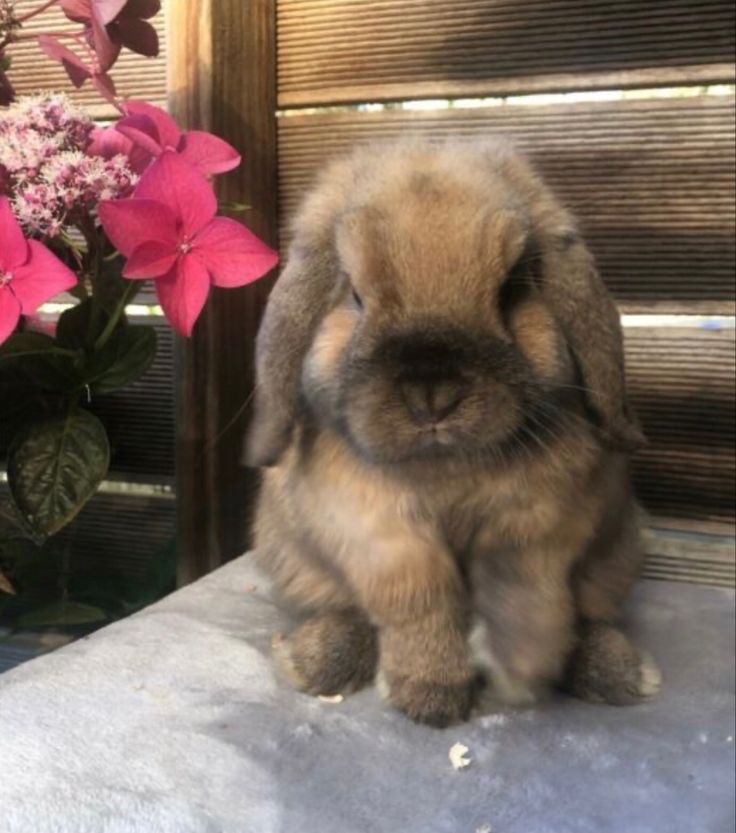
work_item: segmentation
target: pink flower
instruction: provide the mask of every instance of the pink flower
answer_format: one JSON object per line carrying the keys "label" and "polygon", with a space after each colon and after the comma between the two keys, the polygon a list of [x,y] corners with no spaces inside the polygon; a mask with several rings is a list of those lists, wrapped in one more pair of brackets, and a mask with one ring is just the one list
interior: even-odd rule
{"label": "pink flower", "polygon": [[123,46],[148,58],[157,55],[159,51],[158,33],[147,20],[160,11],[160,0],[61,0],[61,8],[69,19],[82,24],[85,30],[76,37],[76,45],[83,50],[85,58],[80,58],[79,54],[61,43],[57,35],[42,35],[38,37],[38,44],[48,56],[62,63],[70,79],[75,86],[80,87],[90,78],[99,93],[112,103],[116,105],[114,84],[108,72],[116,61]]}
{"label": "pink flower", "polygon": [[229,144],[213,134],[202,131],[194,131],[182,132],[173,118],[161,108],[141,101],[127,101],[123,106],[126,115],[114,125],[115,129],[130,139],[153,157],[158,157],[165,151],[174,151],[207,175],[219,174],[231,170],[240,164],[241,158],[237,151]]}
{"label": "pink flower", "polygon": [[157,56],[159,49],[158,36],[156,30],[147,20],[155,16],[160,10],[160,0],[61,0],[62,9],[69,19],[84,24],[90,35],[95,49],[105,64],[114,53],[110,67],[117,57],[121,46],[148,57]]}
{"label": "pink flower", "polygon": [[[75,52],[60,43],[58,39],[50,35],[40,35],[37,40],[40,47],[49,57],[61,63],[75,87],[79,88],[90,78],[94,86],[102,96],[116,106],[116,91],[114,83],[107,72],[117,57],[118,47],[114,54],[108,50],[96,47],[89,65],[84,62]],[[101,42],[98,36],[97,45]]]}
{"label": "pink flower", "polygon": [[121,155],[127,157],[129,168],[135,173],[140,174],[147,168],[151,161],[151,155],[135,144],[121,133],[116,130],[114,126],[104,128],[95,128],[92,132],[90,141],[84,152],[89,156],[98,157],[108,160]]}
{"label": "pink flower", "polygon": [[141,55],[148,57],[156,57],[159,52],[159,44],[158,35],[155,28],[147,21],[158,13],[161,7],[159,0],[129,0],[120,12],[106,28],[113,42]]}
{"label": "pink flower", "polygon": [[132,199],[100,203],[99,214],[103,227],[112,243],[128,259],[122,275],[131,279],[154,278],[161,305],[175,329],[184,336],[190,335],[209,293],[210,284],[226,288],[245,285],[263,276],[277,264],[278,255],[245,227],[227,218],[215,217],[217,202],[213,191],[203,174],[176,153],[167,150],[143,175]]}
{"label": "pink flower", "polygon": [[37,241],[25,239],[19,226],[12,213],[7,198],[0,197],[0,343],[6,340],[15,328],[21,315],[32,315],[40,305],[59,293],[73,287],[76,283],[76,276],[43,245]]}

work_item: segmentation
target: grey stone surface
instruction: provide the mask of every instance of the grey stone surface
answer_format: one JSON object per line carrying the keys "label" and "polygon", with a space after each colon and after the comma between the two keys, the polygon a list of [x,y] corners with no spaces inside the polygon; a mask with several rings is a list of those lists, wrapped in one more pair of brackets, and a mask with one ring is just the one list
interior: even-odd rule
{"label": "grey stone surface", "polygon": [[[489,828],[496,833],[729,833],[734,826],[734,598],[728,591],[674,583],[643,582],[632,601],[629,628],[657,658],[664,672],[664,693],[653,703],[630,708],[588,705],[561,697],[526,710],[489,713],[461,726],[439,731],[417,726],[387,708],[370,689],[334,705],[295,693],[273,676],[269,655],[271,633],[284,627],[285,619],[269,600],[264,580],[253,571],[246,556],[139,614],[72,645],[0,676],[0,832],[5,833],[404,833],[471,833]],[[447,756],[455,741],[469,746],[472,763],[466,770],[453,771]]]}

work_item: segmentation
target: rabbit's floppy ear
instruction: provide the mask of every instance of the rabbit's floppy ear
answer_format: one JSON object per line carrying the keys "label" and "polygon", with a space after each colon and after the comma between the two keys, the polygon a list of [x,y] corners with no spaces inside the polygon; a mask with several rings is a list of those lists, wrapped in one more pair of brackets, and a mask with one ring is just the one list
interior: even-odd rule
{"label": "rabbit's floppy ear", "polygon": [[335,267],[331,244],[323,240],[310,239],[298,235],[290,249],[287,265],[271,292],[256,342],[256,387],[253,419],[244,449],[244,463],[254,467],[274,465],[288,445],[298,406],[302,362],[310,346],[315,329],[328,308],[330,294],[335,278]]}
{"label": "rabbit's floppy ear", "polygon": [[542,293],[564,334],[582,375],[588,394],[588,400],[599,421],[600,428],[607,443],[620,450],[634,450],[647,442],[626,399],[623,338],[618,310],[597,271],[593,257],[576,232],[568,228],[549,234],[542,245]]}

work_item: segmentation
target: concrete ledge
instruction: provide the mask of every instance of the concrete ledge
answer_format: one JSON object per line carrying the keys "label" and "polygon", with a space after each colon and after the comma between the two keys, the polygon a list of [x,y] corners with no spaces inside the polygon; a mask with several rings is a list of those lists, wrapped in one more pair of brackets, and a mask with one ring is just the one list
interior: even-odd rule
{"label": "concrete ledge", "polygon": [[[285,619],[269,600],[265,583],[244,557],[133,617],[0,676],[0,785],[2,833],[406,833],[472,833],[490,828],[496,833],[728,833],[734,826],[734,599],[732,591],[671,582],[643,582],[632,603],[631,629],[659,661],[666,681],[662,696],[651,704],[630,708],[595,706],[561,698],[529,710],[487,714],[466,725],[439,731],[416,726],[386,708],[371,689],[335,705],[297,694],[274,678],[269,657],[271,632],[284,628]],[[467,745],[472,763],[465,770],[453,771],[447,753],[456,741]]]}

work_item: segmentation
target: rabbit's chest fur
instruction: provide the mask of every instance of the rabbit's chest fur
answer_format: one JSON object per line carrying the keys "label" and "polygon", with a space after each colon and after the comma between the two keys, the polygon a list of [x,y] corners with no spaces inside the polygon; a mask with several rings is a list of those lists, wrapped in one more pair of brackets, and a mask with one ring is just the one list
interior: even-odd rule
{"label": "rabbit's chest fur", "polygon": [[547,540],[570,536],[572,548],[593,534],[601,496],[595,482],[600,472],[600,453],[593,442],[580,442],[578,454],[565,466],[535,457],[501,469],[467,464],[447,464],[443,469],[434,465],[423,474],[421,469],[393,471],[361,461],[337,436],[327,433],[320,436],[307,461],[294,448],[282,465],[268,474],[267,491],[291,520],[293,532],[307,539],[323,559],[338,564],[357,557],[366,566],[395,558],[415,547],[434,547],[461,560],[480,550],[487,557]]}

